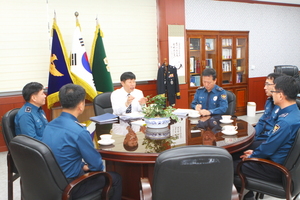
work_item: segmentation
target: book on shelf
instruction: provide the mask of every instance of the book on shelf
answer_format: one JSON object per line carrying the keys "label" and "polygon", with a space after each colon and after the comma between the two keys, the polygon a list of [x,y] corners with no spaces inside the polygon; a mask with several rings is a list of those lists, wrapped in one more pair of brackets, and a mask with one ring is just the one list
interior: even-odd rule
{"label": "book on shelf", "polygon": [[90,120],[99,124],[105,124],[119,122],[119,116],[109,113],[106,113],[104,114],[92,117],[90,117]]}
{"label": "book on shelf", "polygon": [[193,77],[195,77],[195,86],[200,86],[200,75],[198,75]]}

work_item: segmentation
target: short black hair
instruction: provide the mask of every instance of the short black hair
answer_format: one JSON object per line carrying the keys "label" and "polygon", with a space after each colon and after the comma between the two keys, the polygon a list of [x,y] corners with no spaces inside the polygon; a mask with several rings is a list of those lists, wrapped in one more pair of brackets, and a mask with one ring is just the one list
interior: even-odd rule
{"label": "short black hair", "polygon": [[124,72],[120,77],[120,81],[123,81],[124,82],[129,79],[136,79],[136,76],[131,72]]}
{"label": "short black hair", "polygon": [[269,79],[273,80],[273,83],[275,79],[283,75],[284,74],[276,73],[270,73],[267,77],[267,79]]}
{"label": "short black hair", "polygon": [[76,107],[79,103],[85,100],[86,92],[84,88],[82,86],[73,84],[69,83],[71,84],[67,84],[61,87],[59,91],[59,96],[60,102],[63,108],[72,109]]}
{"label": "short black hair", "polygon": [[202,76],[212,76],[213,80],[215,80],[217,76],[215,69],[211,68],[207,68],[202,72]]}
{"label": "short black hair", "polygon": [[135,146],[130,146],[127,144],[123,143],[123,146],[125,150],[130,151],[134,151],[138,148],[138,144]]}
{"label": "short black hair", "polygon": [[296,79],[290,76],[286,75],[283,75],[275,79],[274,83],[275,85],[275,90],[280,91],[283,93],[288,101],[295,101],[297,97],[297,95],[299,91],[299,84],[297,80],[296,82]]}
{"label": "short black hair", "polygon": [[27,84],[23,87],[22,92],[23,97],[26,102],[29,102],[31,98],[32,95],[35,94],[36,94],[42,90],[43,90],[43,85],[41,83],[35,82],[31,82]]}

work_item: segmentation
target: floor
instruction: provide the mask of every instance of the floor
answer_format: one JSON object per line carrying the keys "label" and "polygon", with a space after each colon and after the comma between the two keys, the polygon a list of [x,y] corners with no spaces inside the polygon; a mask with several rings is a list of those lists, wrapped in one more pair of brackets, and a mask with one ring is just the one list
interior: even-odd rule
{"label": "floor", "polygon": [[[0,200],[7,200],[7,165],[6,158],[7,152],[0,152]],[[19,180],[18,178],[15,182],[14,180],[14,190],[13,194],[14,196],[14,200],[19,200],[21,199],[20,194],[20,187]],[[258,119],[260,115],[256,115],[255,117],[248,117],[246,116],[238,117],[244,120],[248,121],[251,123],[253,120],[253,123],[258,121]],[[276,200],[279,198],[276,198],[265,195],[264,200]],[[298,198],[299,200],[300,200],[300,198]]]}

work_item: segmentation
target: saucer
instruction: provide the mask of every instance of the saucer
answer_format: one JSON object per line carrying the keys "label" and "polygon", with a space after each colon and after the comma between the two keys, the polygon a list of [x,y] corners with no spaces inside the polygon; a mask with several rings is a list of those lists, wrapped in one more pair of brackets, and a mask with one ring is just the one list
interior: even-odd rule
{"label": "saucer", "polygon": [[226,131],[222,131],[223,134],[228,135],[233,135],[237,133],[238,133],[238,131],[234,131],[230,132]]}
{"label": "saucer", "polygon": [[116,141],[113,139],[109,139],[111,140],[100,140],[97,142],[101,145],[110,145],[114,143]]}
{"label": "saucer", "polygon": [[225,121],[221,119],[220,122],[223,123],[230,123],[234,121],[232,120],[231,119],[227,121],[228,120]]}
{"label": "saucer", "polygon": [[196,115],[189,115],[190,118],[196,118],[200,117],[200,114]]}

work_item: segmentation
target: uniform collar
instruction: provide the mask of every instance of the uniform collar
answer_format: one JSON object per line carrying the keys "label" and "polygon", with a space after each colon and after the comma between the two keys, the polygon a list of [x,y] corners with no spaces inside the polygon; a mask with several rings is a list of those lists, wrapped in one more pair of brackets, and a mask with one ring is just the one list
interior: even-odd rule
{"label": "uniform collar", "polygon": [[[216,88],[219,87],[215,84],[216,85],[212,88],[211,92],[214,93],[216,92]],[[206,92],[208,92],[208,91],[205,87]]]}
{"label": "uniform collar", "polygon": [[295,104],[297,103],[293,104],[280,110],[278,114],[278,115],[286,113],[289,113],[293,111],[294,110],[298,110],[297,104]]}
{"label": "uniform collar", "polygon": [[31,109],[31,110],[36,112],[40,110],[41,108],[42,107],[38,107],[28,102],[26,102],[25,104],[26,108],[28,105]]}
{"label": "uniform collar", "polygon": [[76,121],[78,121],[76,117],[71,114],[66,112],[62,112],[61,115],[62,116],[70,119]]}

